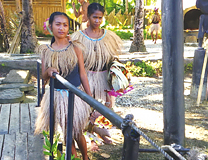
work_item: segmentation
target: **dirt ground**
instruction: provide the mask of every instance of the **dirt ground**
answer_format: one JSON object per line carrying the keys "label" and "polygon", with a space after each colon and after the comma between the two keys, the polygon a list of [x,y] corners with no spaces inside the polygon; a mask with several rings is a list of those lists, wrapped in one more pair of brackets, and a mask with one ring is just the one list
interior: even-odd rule
{"label": "dirt ground", "polygon": [[[140,129],[158,145],[161,146],[163,145],[163,126],[162,93],[162,79],[154,78],[134,77],[132,82],[135,86],[134,90],[123,96],[116,99],[116,105],[113,110],[123,117],[128,114],[134,114],[134,121]],[[189,96],[191,83],[191,75],[187,74],[185,77],[184,87],[185,117],[185,146],[182,146],[186,148],[196,149],[202,153],[208,154],[208,105],[207,101],[203,101],[199,107],[196,107],[196,99],[194,99]],[[89,152],[90,158],[94,160],[103,160],[102,153],[105,153],[109,155],[111,160],[120,160],[122,156],[123,136],[120,130],[114,129],[111,135],[112,135],[113,145],[102,145],[97,153]],[[139,152],[139,160],[160,160],[165,158],[161,153],[155,153]],[[141,137],[140,142],[140,148],[150,148],[155,149],[148,141]],[[187,159],[189,158],[188,154],[184,155]]]}
{"label": "dirt ground", "polygon": [[[134,86],[134,90],[120,97],[116,98],[116,104],[113,110],[118,114],[124,118],[126,114],[134,114],[134,121],[141,130],[154,141],[157,145],[162,146],[163,144],[163,126],[162,85],[162,79],[158,78],[132,77],[132,83]],[[194,99],[189,96],[191,83],[191,74],[186,74],[184,83],[184,87],[185,115],[185,144],[184,148],[196,148],[202,153],[208,154],[208,101],[203,101],[199,107],[196,107],[196,99]],[[92,160],[103,160],[107,159],[112,160],[120,160],[122,156],[122,151],[124,139],[122,132],[118,129],[114,128],[115,129],[110,129],[112,144],[108,145],[107,144],[99,146],[99,151],[95,152],[88,151],[89,158]],[[165,158],[161,153],[153,153],[139,152],[139,160],[160,160]],[[151,144],[142,137],[140,139],[140,148],[150,148],[155,149]],[[37,100],[36,90],[27,94],[27,97],[29,97],[26,102],[33,102]],[[30,83],[34,83],[36,87],[36,72],[32,70],[31,75],[31,79]],[[4,76],[9,72],[5,69],[0,68],[0,77]],[[79,149],[78,153],[81,158]],[[185,158],[188,158],[187,154]]]}

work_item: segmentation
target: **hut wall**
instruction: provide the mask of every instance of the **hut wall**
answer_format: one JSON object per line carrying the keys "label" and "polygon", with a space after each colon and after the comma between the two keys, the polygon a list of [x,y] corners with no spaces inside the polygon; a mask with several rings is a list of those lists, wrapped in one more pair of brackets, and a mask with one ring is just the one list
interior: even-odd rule
{"label": "hut wall", "polygon": [[[42,31],[43,31],[43,24],[46,19],[49,18],[50,14],[55,11],[67,12],[66,11],[66,0],[32,0],[33,2],[33,9],[35,25],[37,30]],[[2,0],[6,16],[10,12],[14,13],[16,10],[16,1],[14,0]]]}

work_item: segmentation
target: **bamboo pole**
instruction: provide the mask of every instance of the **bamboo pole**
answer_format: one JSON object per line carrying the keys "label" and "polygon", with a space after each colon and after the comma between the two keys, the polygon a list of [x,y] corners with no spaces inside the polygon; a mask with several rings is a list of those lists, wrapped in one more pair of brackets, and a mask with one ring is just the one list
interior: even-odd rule
{"label": "bamboo pole", "polygon": [[[207,48],[207,45],[205,45],[205,53],[203,65],[201,74],[200,83],[198,91],[197,101],[196,106],[199,106],[200,104],[202,91],[204,79],[205,72],[207,64],[207,50],[206,52]],[[205,44],[207,44],[206,42]]]}
{"label": "bamboo pole", "polygon": [[11,46],[7,52],[9,54],[14,53],[14,52],[18,45],[20,41],[20,35],[22,27],[22,19],[20,23],[20,24],[13,39],[12,42]]}

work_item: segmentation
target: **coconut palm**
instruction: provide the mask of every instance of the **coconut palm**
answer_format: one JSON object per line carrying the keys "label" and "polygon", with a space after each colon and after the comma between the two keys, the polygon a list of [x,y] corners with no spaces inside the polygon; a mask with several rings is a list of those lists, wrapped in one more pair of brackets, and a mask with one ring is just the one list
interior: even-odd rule
{"label": "coconut palm", "polygon": [[6,22],[4,14],[4,10],[1,0],[0,2],[0,25],[1,23],[0,28],[0,51],[5,51],[9,49],[9,45],[8,36],[6,29]]}
{"label": "coconut palm", "polygon": [[35,33],[35,29],[34,20],[32,4],[32,0],[22,0],[23,16],[23,22],[21,36],[21,46],[20,53],[29,53],[34,52],[35,48],[37,44],[37,39]]}
{"label": "coconut palm", "polygon": [[135,12],[135,16],[134,33],[134,38],[130,48],[129,52],[146,52],[146,48],[144,44],[143,26],[144,10],[144,1],[142,0],[136,0]]}

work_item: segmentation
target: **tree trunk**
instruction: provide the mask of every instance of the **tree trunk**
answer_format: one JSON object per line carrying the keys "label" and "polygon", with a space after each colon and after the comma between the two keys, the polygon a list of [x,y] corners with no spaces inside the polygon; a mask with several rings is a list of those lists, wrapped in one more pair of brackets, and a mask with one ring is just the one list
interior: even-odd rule
{"label": "tree trunk", "polygon": [[33,16],[32,0],[22,0],[23,18],[23,22],[21,36],[21,46],[20,53],[34,53],[35,48],[37,44],[37,39],[35,33],[34,17]]}
{"label": "tree trunk", "polygon": [[1,23],[0,28],[2,35],[0,36],[1,40],[0,49],[3,51],[5,51],[9,49],[9,45],[8,36],[6,29],[6,22],[5,18],[3,5],[1,1],[0,2],[0,25]]}
{"label": "tree trunk", "polygon": [[135,18],[134,33],[134,39],[131,45],[129,52],[146,52],[146,48],[144,44],[143,26],[144,9],[143,0],[136,0],[135,14]]}

